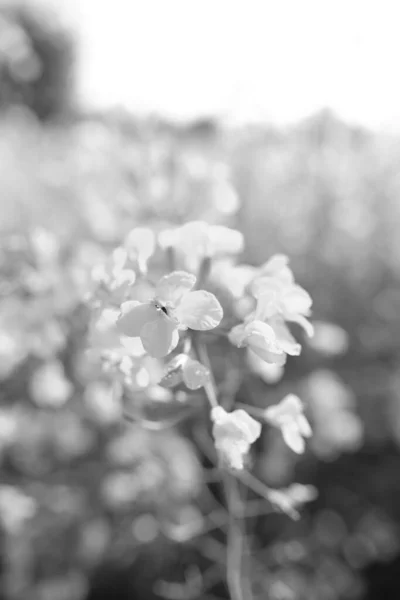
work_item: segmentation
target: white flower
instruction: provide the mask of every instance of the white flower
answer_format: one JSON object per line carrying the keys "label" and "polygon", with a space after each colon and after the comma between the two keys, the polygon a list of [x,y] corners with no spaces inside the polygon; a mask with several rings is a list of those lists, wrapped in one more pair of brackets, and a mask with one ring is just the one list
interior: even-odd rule
{"label": "white flower", "polygon": [[244,465],[244,459],[248,452],[252,443],[254,443],[261,433],[261,424],[255,420],[243,410],[239,409],[229,413],[220,406],[211,409],[211,419],[213,422],[213,435],[215,442],[215,446],[225,464],[234,469],[241,470]]}
{"label": "white flower", "polygon": [[280,429],[284,440],[289,447],[295,452],[299,454],[304,452],[305,447],[304,438],[310,437],[312,433],[310,425],[303,413],[303,405],[299,397],[293,394],[289,394],[277,405],[271,406],[266,409],[264,413],[265,419],[272,425]]}
{"label": "white flower", "polygon": [[191,269],[197,269],[204,258],[209,258],[236,254],[242,251],[244,243],[243,236],[239,231],[222,226],[213,226],[203,221],[193,221],[187,223],[180,227],[173,229],[164,230],[159,235],[158,242],[162,249],[173,248],[182,254],[184,258],[186,266]]}
{"label": "white flower", "polygon": [[251,285],[251,292],[258,301],[255,318],[263,321],[278,315],[282,317],[285,321],[297,322],[305,331],[310,338],[313,334],[313,327],[307,318],[311,312],[312,300],[309,294],[300,286],[295,284],[292,272],[287,265],[288,259],[282,255],[276,255],[262,267],[260,273],[253,281]]}
{"label": "white flower", "polygon": [[130,269],[126,268],[127,257],[127,252],[122,248],[116,248],[113,252],[110,258],[103,264],[98,265],[93,268],[91,274],[94,288],[87,298],[89,302],[98,308],[104,308],[121,304],[127,297],[131,288],[135,282],[136,278],[135,272]]}
{"label": "white flower", "polygon": [[228,337],[232,344],[238,347],[246,347],[268,363],[282,365],[286,363],[286,355],[281,347],[280,347],[275,333],[271,326],[258,320],[254,320],[247,323],[238,325],[231,330]]}
{"label": "white flower", "polygon": [[179,330],[189,328],[195,330],[204,331],[212,329],[218,326],[223,316],[223,310],[217,299],[212,293],[201,290],[191,291],[196,282],[196,277],[190,273],[175,271],[161,278],[156,287],[154,300],[144,303],[133,301],[124,303],[121,307],[122,313],[117,324],[118,329],[121,334],[132,337],[140,337],[144,348],[149,355],[156,358],[164,357],[172,351],[177,346],[179,339]]}
{"label": "white flower", "polygon": [[153,254],[155,250],[155,235],[151,229],[138,227],[131,230],[126,237],[124,243],[124,247],[130,260],[136,262],[140,271],[145,272],[147,268],[147,262]]}

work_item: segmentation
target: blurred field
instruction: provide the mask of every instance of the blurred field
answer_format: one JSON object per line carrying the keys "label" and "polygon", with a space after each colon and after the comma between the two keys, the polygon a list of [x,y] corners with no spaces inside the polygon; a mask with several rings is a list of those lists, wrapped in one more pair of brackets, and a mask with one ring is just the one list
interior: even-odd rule
{"label": "blurred field", "polygon": [[[263,127],[227,129],[207,121],[180,127],[153,119],[142,121],[122,112],[91,116],[62,106],[52,119],[13,99],[4,103],[0,124],[0,464],[0,597],[15,600],[73,600],[77,599],[179,597],[177,588],[166,586],[152,590],[155,579],[181,581],[192,563],[209,576],[210,596],[228,597],[221,583],[221,541],[218,532],[196,538],[196,523],[215,507],[201,468],[208,465],[199,441],[192,438],[192,422],[154,433],[123,421],[119,402],[113,402],[108,379],[85,356],[88,311],[82,302],[90,268],[135,225],[161,226],[196,219],[238,227],[246,237],[246,254],[240,259],[258,265],[277,252],[289,255],[297,279],[314,297],[315,339],[304,343],[302,355],[288,363],[284,377],[249,370],[237,391],[237,399],[260,407],[288,392],[298,393],[308,405],[314,433],[305,457],[297,458],[269,431],[258,444],[255,472],[264,482],[279,487],[296,480],[317,485],[320,495],[294,524],[285,516],[260,515],[246,522],[254,547],[254,576],[265,596],[274,600],[343,600],[351,598],[398,598],[399,591],[383,588],[396,580],[380,568],[397,559],[400,551],[400,459],[400,139],[353,128],[324,112],[286,131]],[[215,347],[215,369],[224,371],[225,348]]]}

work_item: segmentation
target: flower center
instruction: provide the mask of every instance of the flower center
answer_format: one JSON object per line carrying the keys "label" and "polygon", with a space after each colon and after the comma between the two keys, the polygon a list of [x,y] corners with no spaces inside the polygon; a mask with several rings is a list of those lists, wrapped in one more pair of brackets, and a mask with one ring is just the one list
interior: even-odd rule
{"label": "flower center", "polygon": [[171,318],[172,315],[171,314],[168,308],[165,304],[155,300],[154,303],[154,305],[157,310],[158,311],[163,313],[166,317]]}

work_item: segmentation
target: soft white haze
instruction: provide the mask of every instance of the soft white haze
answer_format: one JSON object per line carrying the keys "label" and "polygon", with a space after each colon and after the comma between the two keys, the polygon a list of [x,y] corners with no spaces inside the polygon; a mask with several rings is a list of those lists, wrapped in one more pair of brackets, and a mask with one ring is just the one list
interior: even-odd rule
{"label": "soft white haze", "polygon": [[99,107],[123,106],[140,113],[156,112],[171,117],[182,119],[211,114],[238,121],[264,120],[286,124],[327,106],[347,120],[389,130],[393,128],[400,129],[400,94],[399,71],[400,47],[400,1],[346,0],[69,0],[80,33],[79,96],[84,104]]}

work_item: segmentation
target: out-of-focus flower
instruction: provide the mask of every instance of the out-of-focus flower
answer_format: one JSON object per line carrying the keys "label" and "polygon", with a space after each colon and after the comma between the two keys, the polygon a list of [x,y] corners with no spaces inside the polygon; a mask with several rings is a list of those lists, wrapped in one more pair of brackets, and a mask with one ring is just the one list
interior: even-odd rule
{"label": "out-of-focus flower", "polygon": [[6,324],[1,323],[0,336],[0,379],[6,379],[23,359],[24,359],[27,353],[26,343],[24,344],[19,332],[6,331]]}
{"label": "out-of-focus flower", "polygon": [[241,299],[245,294],[247,286],[253,281],[258,272],[257,268],[246,264],[240,265],[235,265],[232,258],[222,258],[214,261],[211,269],[210,278],[218,284],[226,287],[235,299]]}
{"label": "out-of-focus flower", "polygon": [[271,384],[278,383],[276,382],[280,381],[284,373],[284,368],[282,365],[267,363],[259,356],[250,350],[248,348],[247,355],[247,363],[250,369],[253,373],[257,375],[265,382]]}
{"label": "out-of-focus flower", "polygon": [[239,231],[222,226],[212,226],[203,221],[193,221],[175,229],[168,229],[161,232],[158,239],[160,246],[164,249],[169,248],[173,248],[182,254],[189,269],[197,270],[201,261],[203,258],[210,258],[218,256],[237,254],[242,251],[244,243],[243,236]]}
{"label": "out-of-focus flower", "polygon": [[238,347],[248,347],[249,351],[253,352],[268,363],[282,365],[286,363],[286,355],[278,343],[275,333],[271,326],[258,320],[254,320],[247,323],[235,326],[230,332],[228,337],[232,344]]}
{"label": "out-of-focus flower", "polygon": [[304,390],[308,397],[308,403],[312,413],[314,426],[313,447],[316,453],[322,457],[335,457],[343,451],[354,451],[360,448],[364,437],[363,423],[354,410],[356,405],[354,394],[350,388],[344,383],[338,375],[326,369],[321,369],[313,372],[308,378]]}
{"label": "out-of-focus flower", "polygon": [[241,470],[244,466],[244,460],[249,451],[251,444],[257,440],[261,433],[262,428],[260,423],[251,417],[248,413],[241,409],[235,410],[229,414],[220,406],[211,409],[211,419],[213,422],[213,435],[215,442],[215,446],[225,464],[234,469]]}
{"label": "out-of-focus flower", "polygon": [[107,350],[120,346],[120,335],[116,326],[119,314],[119,312],[115,309],[105,309],[93,320],[89,327],[88,340],[90,347],[93,351],[98,351]]}
{"label": "out-of-focus flower", "polygon": [[134,358],[124,353],[124,352],[111,351],[109,352],[105,352],[102,356],[102,365],[104,371],[112,375],[117,380],[121,381],[127,385],[132,385],[134,377],[139,369],[140,371],[140,366]]}
{"label": "out-of-focus flower", "polygon": [[271,277],[278,280],[283,284],[290,285],[294,283],[294,276],[292,271],[289,266],[289,259],[286,255],[280,254],[276,254],[271,257],[266,263],[259,268],[259,272],[261,277]]}
{"label": "out-of-focus flower", "polygon": [[305,446],[304,438],[310,437],[312,433],[310,425],[303,412],[303,404],[299,398],[293,394],[289,394],[277,405],[271,406],[266,409],[264,413],[265,419],[272,425],[280,429],[284,440],[289,447],[295,452],[300,454],[304,452]]}
{"label": "out-of-focus flower", "polygon": [[124,303],[121,308],[122,312],[117,324],[119,332],[124,335],[134,337],[139,336],[146,351],[152,356],[157,358],[165,356],[177,346],[179,339],[179,330],[191,329],[204,331],[215,328],[221,321],[223,314],[222,308],[216,297],[212,293],[201,290],[191,291],[196,282],[196,277],[189,273],[176,271],[161,278],[155,289],[155,299],[149,303],[131,302]]}
{"label": "out-of-focus flower", "polygon": [[[163,371],[163,367],[159,361],[145,354],[144,349],[141,355],[132,353],[129,345],[123,339],[123,344],[120,348],[116,348],[109,351],[102,352],[101,359],[103,371],[113,377],[114,381],[118,381],[131,390],[147,388],[148,386],[156,384],[159,380]],[[132,339],[127,338],[130,342]]]}
{"label": "out-of-focus flower", "polygon": [[136,275],[134,271],[125,267],[128,256],[127,250],[121,248],[116,248],[108,262],[97,266],[92,269],[92,279],[94,283],[94,289],[86,298],[90,305],[99,308],[113,306],[119,306],[127,297],[131,286],[135,283]]}
{"label": "out-of-focus flower", "polygon": [[132,533],[134,538],[141,544],[151,543],[156,539],[159,534],[159,521],[152,513],[146,513],[139,516],[133,521],[132,526]]}
{"label": "out-of-focus flower", "polygon": [[226,180],[220,180],[215,182],[212,189],[215,207],[219,212],[225,215],[230,215],[236,213],[240,207],[240,200],[236,190],[230,182]]}
{"label": "out-of-focus flower", "polygon": [[154,233],[151,229],[138,227],[130,231],[126,237],[124,243],[124,247],[127,252],[129,261],[136,262],[139,272],[145,273],[147,269],[147,263],[155,251],[155,246],[156,242]]}
{"label": "out-of-focus flower", "polygon": [[0,409],[0,453],[3,448],[7,447],[8,444],[14,443],[18,436],[19,416],[18,411],[14,409]]}
{"label": "out-of-focus flower", "polygon": [[73,391],[72,383],[66,379],[62,364],[57,361],[45,364],[36,370],[31,379],[30,384],[30,391],[35,402],[40,406],[52,406],[56,407],[61,406],[67,401]]}
{"label": "out-of-focus flower", "polygon": [[118,471],[108,475],[103,482],[102,487],[102,495],[106,505],[114,510],[117,510],[130,505],[137,500],[141,490],[139,478],[130,472]]}
{"label": "out-of-focus flower", "polygon": [[286,488],[275,490],[271,490],[268,495],[268,499],[276,506],[291,517],[295,519],[299,518],[299,514],[296,508],[300,508],[304,503],[313,501],[317,498],[318,493],[315,487],[311,485],[306,485],[295,483]]}
{"label": "out-of-focus flower", "polygon": [[172,513],[169,519],[165,519],[162,523],[162,529],[167,537],[172,540],[179,543],[183,543],[187,542],[195,536],[200,534],[204,526],[204,518],[203,516],[197,507],[191,504],[185,504],[187,505],[177,507]]}
{"label": "out-of-focus flower", "polygon": [[198,361],[191,358],[185,354],[179,354],[167,365],[167,369],[165,375],[159,383],[163,386],[168,387],[175,387],[184,382],[188,389],[195,390],[203,386],[209,381],[210,373],[209,369],[203,365]]}
{"label": "out-of-focus flower", "polygon": [[314,328],[314,336],[308,343],[313,349],[328,356],[335,356],[344,354],[348,350],[349,340],[347,332],[339,326],[335,324],[322,321],[313,322]]}
{"label": "out-of-focus flower", "polygon": [[101,382],[94,381],[87,386],[84,395],[84,400],[90,414],[98,421],[105,424],[115,423],[122,418],[122,404],[120,395],[114,393],[114,387]]}
{"label": "out-of-focus flower", "polygon": [[0,519],[4,528],[14,534],[23,527],[24,521],[33,517],[37,509],[37,504],[34,499],[27,495],[19,489],[13,486],[7,485],[0,485]]}
{"label": "out-of-focus flower", "polygon": [[40,265],[46,265],[54,263],[58,257],[59,247],[59,243],[55,235],[49,231],[38,227],[31,232],[31,241],[35,257]]}

